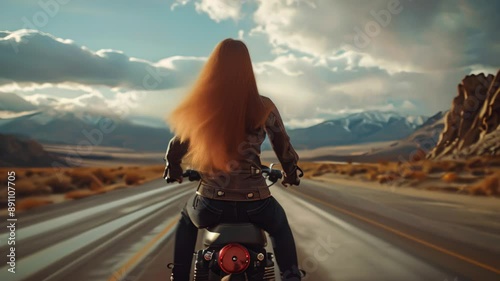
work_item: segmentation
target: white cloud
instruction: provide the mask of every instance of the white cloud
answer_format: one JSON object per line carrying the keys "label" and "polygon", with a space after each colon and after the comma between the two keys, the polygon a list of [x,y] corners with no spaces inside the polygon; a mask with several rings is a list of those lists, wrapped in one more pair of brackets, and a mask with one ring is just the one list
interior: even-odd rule
{"label": "white cloud", "polygon": [[15,82],[11,82],[7,84],[1,84],[0,82],[0,92],[6,92],[6,93],[22,91],[23,92],[34,92],[32,91],[48,88],[54,87],[54,85],[50,83],[37,84],[35,83],[24,83],[23,85],[19,85],[19,83]]}
{"label": "white cloud", "polygon": [[239,0],[200,0],[196,1],[186,0],[175,0],[173,4],[170,7],[171,11],[174,11],[177,7],[182,6],[186,6],[188,3],[193,2],[196,11],[201,14],[202,13],[207,14],[210,18],[216,22],[219,22],[230,19],[237,21],[241,19],[242,15],[242,7],[245,1]]}
{"label": "white cloud", "polygon": [[99,92],[97,90],[93,90],[89,93],[81,94],[74,98],[55,97],[49,94],[38,94],[28,95],[24,96],[24,99],[38,107],[42,109],[53,109],[63,111],[82,111],[109,112],[108,100]]}
{"label": "white cloud", "polygon": [[452,72],[411,73],[404,72],[391,74],[384,70],[376,67],[366,68],[350,67],[351,62],[345,54],[334,59],[324,59],[286,54],[271,61],[255,63],[254,67],[260,92],[272,98],[279,107],[286,122],[302,119],[307,120],[318,118],[328,119],[340,114],[359,112],[365,110],[396,111],[403,113],[422,114],[431,115],[438,111],[447,109],[456,93],[456,86],[468,71],[463,69]]}
{"label": "white cloud", "polygon": [[499,70],[498,68],[482,65],[472,65],[471,68],[471,70],[469,74],[478,74],[483,73],[486,75],[491,74],[495,75],[498,71]]}
{"label": "white cloud", "polygon": [[174,11],[176,7],[181,6],[185,6],[188,2],[189,4],[190,0],[175,0],[173,4],[170,7],[171,11]]}
{"label": "white cloud", "polygon": [[384,92],[391,86],[386,83],[390,83],[390,79],[381,79],[381,77],[372,76],[374,77],[367,76],[365,77],[359,77],[359,79],[343,82],[337,83],[331,86],[328,90],[331,92],[341,92],[349,95],[353,97],[363,97],[367,95],[384,95]]}
{"label": "white cloud", "polygon": [[213,21],[219,22],[224,20],[231,19],[236,21],[240,19],[242,10],[243,1],[237,0],[202,0],[198,2],[195,2],[195,8],[197,12],[202,13],[206,13]]}
{"label": "white cloud", "polygon": [[500,22],[494,10],[500,9],[500,3],[485,1],[478,2],[467,0],[458,2],[449,0],[419,2],[407,0],[396,1],[380,0],[367,1],[359,0],[346,1],[336,0],[306,0],[300,1],[278,0],[257,0],[259,5],[254,15],[254,20],[257,25],[250,34],[261,33],[267,35],[269,42],[276,48],[286,49],[300,52],[316,57],[326,57],[335,56],[338,51],[352,51],[362,57],[357,62],[360,67],[377,67],[385,69],[392,73],[404,71],[421,72],[438,70],[447,71],[453,69],[466,67],[478,63],[496,67],[500,66],[500,58],[496,55],[500,50],[500,40],[494,31]]}
{"label": "white cloud", "polygon": [[172,57],[165,58],[161,60],[154,64],[154,66],[167,69],[174,70],[184,71],[190,73],[195,73],[200,70],[203,64],[207,59],[206,57],[182,56],[170,56]]}
{"label": "white cloud", "polygon": [[12,32],[0,32],[0,85],[17,83],[30,85],[47,83],[54,84],[72,83],[86,85],[103,85],[111,87],[125,87],[146,90],[176,88],[185,81],[185,77],[179,76],[177,72],[143,60],[128,57],[120,51],[112,50],[99,50],[95,52],[75,44],[70,40],[65,40],[36,30],[20,30]]}
{"label": "white cloud", "polygon": [[240,40],[244,40],[244,34],[245,34],[244,30],[239,30],[238,33],[238,39]]}
{"label": "white cloud", "polygon": [[[478,34],[483,40],[472,40],[471,32],[480,30],[475,26],[478,12],[467,10],[469,1],[465,0],[455,5],[443,5],[454,8],[444,12],[435,1],[421,2],[421,6],[402,0],[402,12],[391,16],[391,22],[370,39],[367,47],[359,48],[352,44],[358,28],[363,29],[374,19],[371,11],[380,12],[387,8],[388,0],[361,1],[307,0],[259,0],[253,19],[256,26],[249,31],[239,30],[238,37],[249,41],[249,46],[266,38],[272,45],[273,60],[254,62],[260,93],[272,98],[280,109],[288,126],[306,126],[338,115],[369,110],[417,112],[421,114],[432,114],[439,110],[447,109],[456,92],[456,86],[466,74],[497,69],[499,57],[490,55],[499,45],[495,38],[487,39],[491,27],[479,26],[484,30]],[[117,50],[99,50],[95,52],[74,43],[42,32],[21,30],[16,32],[0,32],[0,91],[26,93],[35,102],[69,110],[102,105],[102,110],[129,108],[131,112],[162,117],[171,110],[184,95],[206,59],[202,57],[174,56],[155,62],[132,58]],[[199,13],[205,13],[215,21],[242,19],[242,1],[200,1],[176,0],[171,9],[191,3]],[[50,100],[54,97],[49,90],[66,90],[74,96]],[[149,74],[154,90],[143,91],[144,79]],[[19,47],[20,55],[13,56],[12,43]],[[456,15],[465,10],[469,12],[462,19]],[[475,42],[486,42],[482,47]],[[485,12],[480,6],[477,11]]]}
{"label": "white cloud", "polygon": [[289,128],[293,129],[296,128],[300,128],[309,127],[320,123],[326,120],[322,118],[313,118],[309,119],[291,119],[284,123]]}
{"label": "white cloud", "polygon": [[165,116],[171,112],[178,104],[182,98],[189,91],[190,87],[182,87],[173,89],[153,91],[140,91],[121,88],[97,87],[91,87],[88,92],[77,86],[72,88],[66,84],[64,90],[58,92],[60,84],[33,91],[15,91],[16,94],[28,102],[36,106],[37,110],[53,110],[72,112],[92,112],[105,115],[111,115],[126,118],[130,116],[148,116],[163,120]]}
{"label": "white cloud", "polygon": [[[436,1],[386,0],[256,0],[252,17],[254,26],[247,31],[239,30],[238,37],[246,36],[248,43],[264,39],[270,43],[273,59],[253,63],[260,92],[270,97],[277,103],[286,122],[297,125],[302,120],[319,120],[345,113],[352,113],[367,110],[395,111],[430,115],[439,110],[447,110],[456,92],[456,86],[466,74],[482,72],[493,72],[500,67],[500,38],[495,34],[500,21],[496,13],[500,7],[500,3],[495,2],[464,0],[458,2],[451,0]],[[215,21],[242,18],[242,1],[234,1],[234,9],[222,9],[229,1],[200,1],[193,2],[198,12],[206,13]]]}
{"label": "white cloud", "polygon": [[405,100],[405,102],[404,100],[401,106],[401,109],[415,111],[413,110],[417,109],[416,105],[410,101],[409,100]]}

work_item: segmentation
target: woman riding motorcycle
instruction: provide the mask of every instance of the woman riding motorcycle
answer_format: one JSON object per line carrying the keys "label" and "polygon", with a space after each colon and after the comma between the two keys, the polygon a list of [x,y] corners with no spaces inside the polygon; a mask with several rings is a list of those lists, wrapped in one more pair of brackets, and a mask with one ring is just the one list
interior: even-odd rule
{"label": "woman riding motorcycle", "polygon": [[300,280],[295,243],[286,215],[282,207],[272,196],[265,180],[261,174],[260,147],[267,134],[284,172],[283,185],[299,185],[300,181],[297,172],[298,155],[292,147],[277,108],[269,98],[259,95],[248,49],[242,41],[227,39],[219,43],[211,54],[191,92],[186,98],[173,112],[168,120],[175,136],[169,143],[165,157],[166,165],[164,176],[168,182],[183,182],[181,161],[186,158],[193,169],[200,171],[202,179],[196,193],[187,203],[181,213],[181,217],[176,228],[174,256],[174,263],[171,280],[180,281],[188,281],[198,229],[222,223],[232,223],[251,222],[268,232],[273,242],[275,256],[282,274],[282,280]]}

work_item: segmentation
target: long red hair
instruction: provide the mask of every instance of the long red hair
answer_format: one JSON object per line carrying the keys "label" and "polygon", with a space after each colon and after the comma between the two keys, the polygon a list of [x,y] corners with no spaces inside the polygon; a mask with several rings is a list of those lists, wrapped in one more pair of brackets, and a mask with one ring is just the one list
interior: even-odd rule
{"label": "long red hair", "polygon": [[216,46],[202,70],[190,93],[186,97],[168,118],[171,130],[183,141],[189,140],[189,150],[186,156],[192,167],[203,172],[213,173],[217,171],[231,171],[230,163],[241,160],[243,156],[238,151],[238,147],[246,141],[248,131],[262,126],[266,119],[269,109],[263,103],[258,91],[250,57],[248,50],[244,43],[238,40],[225,39]]}

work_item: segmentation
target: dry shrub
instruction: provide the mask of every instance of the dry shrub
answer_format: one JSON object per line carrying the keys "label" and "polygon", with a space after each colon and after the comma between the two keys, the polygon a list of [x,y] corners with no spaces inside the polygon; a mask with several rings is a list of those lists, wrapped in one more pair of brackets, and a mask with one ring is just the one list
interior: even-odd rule
{"label": "dry shrub", "polygon": [[377,180],[378,173],[376,173],[378,172],[374,170],[370,170],[365,174],[365,178],[368,180],[373,181]]}
{"label": "dry shrub", "polygon": [[329,169],[329,165],[327,164],[320,164],[318,168],[317,166],[317,170],[327,170]]}
{"label": "dry shrub", "polygon": [[471,194],[478,195],[495,196],[499,196],[500,194],[500,173],[496,173],[487,177],[480,182],[474,185],[469,187],[469,192],[470,190]]}
{"label": "dry shrub", "polygon": [[53,201],[47,199],[31,198],[27,198],[25,199],[19,200],[17,203],[17,210],[21,211],[30,209],[35,208],[41,206],[48,205],[53,203]]}
{"label": "dry shrub", "polygon": [[85,189],[83,190],[77,190],[71,191],[65,194],[65,198],[68,199],[79,199],[91,196],[97,194],[97,192],[92,190]]}
{"label": "dry shrub", "polygon": [[50,194],[52,193],[52,189],[50,187],[43,185],[38,182],[32,180],[26,179],[21,179],[23,180],[16,181],[16,192],[19,197],[24,197],[38,195],[43,195]]}
{"label": "dry shrub", "polygon": [[329,165],[325,164],[314,163],[308,162],[299,162],[298,165],[303,171],[304,173],[304,178],[309,178],[317,176],[323,175],[325,171],[320,171],[320,168],[324,169],[328,169]]}
{"label": "dry shrub", "polygon": [[457,181],[458,179],[458,175],[454,172],[446,172],[441,178],[444,182],[448,183],[452,183]]}
{"label": "dry shrub", "polygon": [[427,174],[438,173],[443,172],[447,171],[446,170],[445,166],[444,168],[441,162],[433,161],[424,161],[422,164],[422,171]]}
{"label": "dry shrub", "polygon": [[489,158],[487,163],[488,163],[489,168],[490,167],[500,167],[500,156],[497,156],[493,157],[493,156]]}
{"label": "dry shrub", "polygon": [[377,163],[377,167],[378,171],[382,172],[383,170],[384,172],[387,171],[389,168],[389,162],[387,161],[380,161]]}
{"label": "dry shrub", "polygon": [[357,167],[351,166],[349,170],[348,171],[348,175],[352,177],[358,174],[363,174],[367,173],[368,169],[363,167]]}
{"label": "dry shrub", "polygon": [[465,166],[465,162],[459,161],[444,161],[440,162],[441,166],[445,171],[452,172],[459,172],[463,170]]}
{"label": "dry shrub", "polygon": [[419,180],[423,180],[427,179],[427,174],[422,171],[413,171],[412,179]]}
{"label": "dry shrub", "polygon": [[[315,170],[321,165],[317,163],[305,162],[299,162],[298,165],[304,172],[306,171],[310,171]],[[268,164],[267,166],[269,166]]]}
{"label": "dry shrub", "polygon": [[488,169],[475,169],[471,171],[471,174],[474,176],[476,176],[481,177],[479,176],[484,176],[492,174],[492,171]]}
{"label": "dry shrub", "polygon": [[317,177],[322,175],[325,174],[323,171],[315,170],[317,171],[312,171],[312,173],[307,173],[312,177]]}
{"label": "dry shrub", "polygon": [[377,176],[377,181],[382,184],[385,183],[389,183],[395,180],[396,178],[396,176],[392,174],[382,174]]}
{"label": "dry shrub", "polygon": [[125,176],[124,180],[127,185],[134,185],[140,183],[140,181],[144,179],[144,177],[138,173],[136,172],[128,172]]}
{"label": "dry shrub", "polygon": [[102,187],[102,182],[87,169],[81,170],[76,170],[76,169],[69,172],[69,175],[73,181],[71,182],[79,188],[84,188],[97,189]]}
{"label": "dry shrub", "polygon": [[303,178],[306,179],[311,179],[312,177],[313,176],[309,173],[304,173]]}
{"label": "dry shrub", "polygon": [[401,177],[405,179],[418,180],[424,180],[427,178],[427,174],[423,171],[413,170],[404,170],[401,175]]}
{"label": "dry shrub", "polygon": [[422,164],[420,163],[412,163],[405,166],[402,166],[401,169],[403,169],[403,174],[406,170],[413,171],[422,171]]}
{"label": "dry shrub", "polygon": [[44,183],[47,186],[51,187],[54,193],[62,193],[75,189],[75,186],[71,183],[71,179],[69,176],[65,175],[53,175],[45,180]]}
{"label": "dry shrub", "polygon": [[398,163],[400,162],[392,162],[380,161],[377,165],[378,172],[382,174],[396,173],[400,173],[400,171],[403,167],[405,165]]}
{"label": "dry shrub", "polygon": [[332,171],[335,173],[339,173],[343,175],[345,175],[349,173],[351,168],[350,165],[337,165],[335,169]]}
{"label": "dry shrub", "polygon": [[400,174],[401,177],[405,179],[411,179],[414,171],[408,168],[404,168]]}
{"label": "dry shrub", "polygon": [[51,172],[44,170],[39,170],[35,173],[39,176],[42,177],[47,176],[51,174]]}
{"label": "dry shrub", "polygon": [[93,171],[93,175],[94,175],[104,184],[111,184],[115,182],[116,176],[110,171],[112,170],[99,168]]}
{"label": "dry shrub", "polygon": [[163,172],[165,168],[165,166],[161,165],[157,166],[153,166],[147,169],[151,171],[151,172],[158,173],[161,175]]}
{"label": "dry shrub", "polygon": [[475,168],[480,168],[485,167],[488,161],[489,160],[481,157],[474,157],[472,158],[467,160],[466,165],[467,169],[471,170]]}
{"label": "dry shrub", "polygon": [[337,166],[338,165],[330,164],[325,164],[324,166],[320,166],[319,170],[323,171],[325,173],[329,173],[334,172]]}

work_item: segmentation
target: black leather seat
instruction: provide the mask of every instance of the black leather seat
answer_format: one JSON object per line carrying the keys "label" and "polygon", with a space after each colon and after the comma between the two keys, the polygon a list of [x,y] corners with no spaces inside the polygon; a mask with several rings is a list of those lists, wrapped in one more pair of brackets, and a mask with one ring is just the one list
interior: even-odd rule
{"label": "black leather seat", "polygon": [[227,244],[232,243],[237,243],[250,246],[263,247],[267,246],[267,240],[264,231],[255,225],[250,223],[240,223],[236,224],[220,224],[216,226],[207,228],[204,237],[204,243],[205,247],[213,246],[214,247],[221,247]]}

